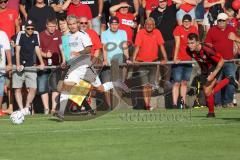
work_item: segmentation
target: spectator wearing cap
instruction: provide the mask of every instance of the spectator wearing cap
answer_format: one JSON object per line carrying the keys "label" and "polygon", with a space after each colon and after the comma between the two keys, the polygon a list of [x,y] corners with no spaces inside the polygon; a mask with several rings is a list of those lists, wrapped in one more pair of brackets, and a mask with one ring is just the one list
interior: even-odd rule
{"label": "spectator wearing cap", "polygon": [[[65,64],[65,60],[62,48],[61,33],[61,32],[57,30],[57,21],[54,17],[54,19],[48,18],[46,24],[46,30],[40,33],[40,43],[41,55],[43,58],[44,63],[47,67],[52,65],[56,66],[63,65]],[[44,114],[49,114],[49,93],[52,97],[51,98],[52,105],[51,110],[52,108],[51,113],[55,113],[57,104],[56,100],[59,94],[57,91],[57,76],[55,71],[51,74],[51,70],[44,70],[38,72],[37,85],[38,83],[38,92],[41,96],[44,108]],[[50,73],[51,75],[51,81],[56,83],[51,83],[51,86],[49,86],[49,81]]]}
{"label": "spectator wearing cap", "polygon": [[92,13],[90,7],[86,4],[82,4],[80,0],[72,0],[72,1],[67,10],[67,16],[72,15],[74,15],[79,18],[82,17],[87,17],[89,21],[90,28],[92,28],[92,24],[91,21],[93,17],[92,18]]}
{"label": "spectator wearing cap", "polygon": [[7,8],[8,0],[0,0],[0,29],[4,31],[8,36],[9,40],[11,40],[11,39],[16,33],[20,31],[20,27],[18,18],[18,14],[16,10]]}
{"label": "spectator wearing cap", "polygon": [[[126,32],[123,30],[119,29],[119,20],[116,16],[112,16],[109,21],[109,29],[103,32],[101,36],[101,41],[103,45],[103,65],[111,65],[111,61],[113,60],[117,60],[119,63],[123,63],[125,58],[127,63],[131,63],[128,51],[127,36]],[[111,81],[110,76],[110,68],[106,68],[108,69],[105,69],[101,76],[102,77],[102,81],[105,82]],[[106,101],[108,106],[110,106],[110,97],[109,93],[105,93],[105,95]]]}
{"label": "spectator wearing cap", "polygon": [[46,20],[49,18],[56,18],[56,16],[54,10],[53,11],[52,7],[48,6],[44,3],[44,0],[36,0],[36,4],[29,10],[28,17],[30,19],[34,22],[35,26],[35,30],[39,32],[39,33],[45,30],[46,28]]}
{"label": "spectator wearing cap", "polygon": [[87,17],[80,17],[79,20],[79,29],[82,31],[86,32],[89,36],[92,42],[91,53],[91,57],[93,64],[98,61],[96,60],[98,59],[100,54],[100,50],[102,49],[102,45],[99,37],[97,33],[96,31],[95,33],[95,30],[89,28],[88,21]]}
{"label": "spectator wearing cap", "polygon": [[109,10],[111,15],[111,16],[115,16],[118,17],[119,21],[119,29],[126,31],[128,40],[129,43],[132,44],[133,38],[133,28],[137,27],[136,26],[134,22],[134,18],[135,18],[133,14],[129,12],[129,9],[130,5],[126,2],[128,1],[122,1],[120,4],[112,6]]}
{"label": "spectator wearing cap", "polygon": [[91,21],[92,23],[92,28],[99,36],[101,32],[101,19],[103,12],[102,14],[103,10],[103,6],[104,0],[81,0],[82,4],[87,4],[89,6],[91,10],[92,16],[93,17]]}
{"label": "spectator wearing cap", "polygon": [[42,59],[41,52],[39,46],[39,35],[37,31],[35,31],[35,27],[32,20],[28,20],[25,25],[26,27],[25,31],[20,31],[17,36],[16,41],[16,66],[17,70],[13,72],[13,82],[12,86],[15,90],[15,98],[20,109],[24,109],[23,102],[22,92],[23,83],[25,83],[26,89],[27,87],[29,91],[28,93],[25,107],[30,107],[35,96],[37,87],[37,74],[35,69],[29,70],[23,70],[23,67],[30,67],[35,66],[36,62],[35,63],[34,55],[36,54],[40,63],[40,69],[43,69],[44,65],[44,63]]}
{"label": "spectator wearing cap", "polygon": [[[135,44],[136,47],[134,53],[133,58],[133,62],[151,62],[158,61],[158,48],[160,48],[162,55],[163,59],[162,60],[162,64],[166,64],[167,60],[167,57],[164,45],[164,41],[161,32],[157,29],[155,29],[155,23],[154,18],[150,17],[148,18],[147,18],[145,22],[144,29],[141,29],[137,34]],[[152,87],[155,83],[156,68],[153,66],[143,66],[138,69],[138,70],[143,71],[147,73],[147,80],[141,78],[141,82],[143,86],[143,96],[145,104],[145,109],[147,110],[151,110],[155,107],[150,106],[150,103],[152,91]]]}
{"label": "spectator wearing cap", "polygon": [[180,90],[180,95],[185,104],[186,101],[187,85],[187,83],[190,79],[192,70],[192,64],[183,64],[185,63],[178,64],[179,62],[190,61],[193,59],[186,53],[187,43],[187,37],[189,33],[194,33],[198,34],[198,31],[196,27],[192,25],[192,17],[188,14],[187,14],[183,16],[182,21],[182,25],[176,27],[173,33],[174,34],[175,42],[174,57],[173,59],[175,64],[172,65],[172,75],[174,83],[173,86],[172,90],[173,102],[173,108],[178,108],[177,105],[178,100],[179,96],[179,88]]}
{"label": "spectator wearing cap", "polygon": [[[2,111],[1,112],[2,106],[2,104],[4,92],[5,76],[7,70],[8,71],[11,70],[12,66],[11,55],[10,47],[10,43],[7,35],[4,31],[0,30],[0,35],[1,39],[0,44],[0,67],[6,67],[6,69],[6,71],[1,70],[0,73],[0,116],[4,115]],[[6,66],[6,60],[7,58],[7,63],[8,65]]]}
{"label": "spectator wearing cap", "polygon": [[[219,4],[223,7],[224,7],[225,1],[226,0],[203,0],[204,2],[205,13],[204,15],[203,24],[205,28],[205,30],[207,33],[210,27],[210,24],[208,16],[209,12],[209,9],[214,6],[216,5],[220,5]],[[215,22],[214,25],[216,24]]]}
{"label": "spectator wearing cap", "polygon": [[[224,13],[220,13],[217,17],[217,25],[210,28],[206,36],[205,42],[208,44],[212,45],[216,52],[220,53],[225,60],[230,60],[234,59],[234,48],[233,50],[234,42],[231,36],[236,36],[237,34],[236,30],[234,27],[227,25],[228,16]],[[235,91],[235,89],[233,85],[229,84],[225,88],[215,95],[215,105],[220,107],[223,105],[227,107],[233,107],[233,95]],[[218,80],[220,80],[229,75],[231,75],[235,76],[236,70],[236,65],[232,62],[226,62],[224,64],[219,77]],[[224,94],[221,93],[223,92]]]}

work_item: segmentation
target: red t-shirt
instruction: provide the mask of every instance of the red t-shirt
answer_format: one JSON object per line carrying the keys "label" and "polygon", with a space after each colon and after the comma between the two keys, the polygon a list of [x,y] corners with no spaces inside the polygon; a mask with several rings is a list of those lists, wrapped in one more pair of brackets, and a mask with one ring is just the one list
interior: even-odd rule
{"label": "red t-shirt", "polygon": [[180,45],[179,49],[178,56],[177,58],[183,61],[188,61],[192,59],[187,53],[186,51],[187,45],[187,37],[189,33],[194,33],[198,34],[198,31],[196,27],[195,26],[191,26],[187,32],[181,24],[181,26],[177,26],[174,30],[173,35],[176,36],[180,36]]}
{"label": "red t-shirt", "polygon": [[7,8],[16,10],[19,14],[19,1],[21,0],[9,0],[7,4]]}
{"label": "red t-shirt", "polygon": [[5,10],[0,12],[0,29],[4,31],[5,31],[8,36],[8,37],[10,40],[12,36],[15,35],[15,22],[18,18],[18,14],[16,10],[12,9],[5,9]]}
{"label": "red t-shirt", "polygon": [[83,4],[79,3],[81,4],[77,5],[70,4],[67,10],[67,15],[74,15],[78,17],[86,17],[90,20],[92,19],[92,15],[90,7],[86,4]]}
{"label": "red t-shirt", "polygon": [[158,59],[158,46],[165,43],[164,42],[162,35],[160,31],[156,29],[153,30],[153,32],[149,33],[144,29],[141,29],[137,34],[136,38],[135,45],[140,47],[139,51],[136,58],[137,61],[147,62],[151,62],[154,61]]}
{"label": "red t-shirt", "polygon": [[212,44],[212,45],[218,53],[220,53],[224,59],[229,60],[233,59],[234,58],[233,51],[233,41],[228,39],[228,36],[230,32],[237,34],[235,28],[231,26],[227,26],[227,28],[226,29],[222,31],[218,26],[215,26],[210,28],[206,36],[205,42],[208,44]]}
{"label": "red t-shirt", "polygon": [[100,39],[98,35],[94,30],[90,29],[89,28],[86,32],[89,36],[91,40],[93,45],[92,44],[91,52],[91,56],[95,56],[94,55],[95,50],[103,48],[102,47],[102,45]]}
{"label": "red t-shirt", "polygon": [[180,9],[185,10],[183,11],[188,12],[192,10],[195,6],[196,5],[192,5],[188,3],[184,3],[180,5]]}
{"label": "red t-shirt", "polygon": [[127,35],[128,41],[132,43],[133,35],[133,29],[134,28],[130,27],[134,25],[134,17],[132,13],[127,13],[126,15],[119,13],[121,12],[116,12],[116,17],[120,18],[119,19],[119,29],[121,29],[125,31],[126,31]]}
{"label": "red t-shirt", "polygon": [[[52,61],[52,65],[59,65],[61,61],[61,53],[59,47],[60,44],[62,44],[61,37],[62,36],[61,32],[57,30],[53,35],[48,34],[45,29],[45,31],[41,32],[40,35],[40,47],[45,54],[47,51],[51,51],[52,53],[52,58],[51,56]],[[48,60],[47,58],[43,58],[44,64],[47,65],[48,65]]]}
{"label": "red t-shirt", "polygon": [[148,10],[152,11],[156,8],[157,8],[159,4],[159,0],[146,0],[146,10]]}

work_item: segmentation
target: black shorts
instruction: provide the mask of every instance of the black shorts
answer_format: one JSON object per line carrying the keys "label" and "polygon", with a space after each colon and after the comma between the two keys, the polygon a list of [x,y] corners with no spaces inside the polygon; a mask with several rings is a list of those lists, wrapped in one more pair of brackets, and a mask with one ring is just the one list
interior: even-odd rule
{"label": "black shorts", "polygon": [[[215,66],[211,68],[210,68],[208,72],[206,73],[202,73],[200,77],[199,75],[199,80],[201,85],[206,85],[208,81],[207,78],[215,69],[217,67]],[[215,77],[217,80],[219,78],[221,71],[221,69]]]}

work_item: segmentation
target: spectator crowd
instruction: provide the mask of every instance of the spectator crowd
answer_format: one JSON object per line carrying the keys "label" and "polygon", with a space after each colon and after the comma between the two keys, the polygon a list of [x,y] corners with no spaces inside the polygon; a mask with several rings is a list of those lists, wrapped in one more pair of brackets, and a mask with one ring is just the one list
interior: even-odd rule
{"label": "spectator crowd", "polygon": [[[179,108],[178,103],[180,97],[184,103],[182,107],[186,107],[188,83],[192,74],[192,64],[183,62],[193,60],[186,52],[187,45],[187,37],[191,32],[199,35],[201,42],[211,47],[226,60],[234,60],[240,54],[238,36],[240,9],[233,5],[233,0],[0,0],[0,110],[2,106],[4,93],[8,98],[8,110],[1,110],[0,115],[13,113],[13,101],[16,100],[19,109],[31,106],[36,94],[40,94],[45,114],[55,113],[58,101],[59,94],[57,87],[58,74],[52,74],[52,70],[43,68],[47,66],[60,66],[64,68],[72,58],[85,54],[90,54],[92,64],[101,63],[106,66],[111,66],[111,61],[114,59],[121,63],[161,62],[162,66],[160,70],[155,66],[136,66],[133,70],[137,72],[146,71],[147,77],[138,78],[141,82],[145,109],[150,110],[154,108],[150,103],[153,89],[158,84],[159,74],[162,78],[163,87],[172,82],[172,108]],[[215,95],[215,107],[234,107],[233,101],[235,92],[234,86],[230,84]],[[234,62],[230,61],[224,64],[219,77],[219,81],[230,74],[236,77],[237,73],[237,66]],[[110,67],[106,67],[101,73],[101,78],[103,82],[111,81],[110,72]],[[111,102],[109,93],[105,93],[106,104],[110,106]],[[40,69],[23,70],[23,67],[33,67],[37,65]],[[127,72],[123,70],[122,77],[126,77]],[[49,76],[53,82],[49,87]],[[27,87],[27,93],[23,92],[23,87]],[[173,61],[173,65],[168,65],[169,61]],[[11,69],[16,66],[16,70]]]}

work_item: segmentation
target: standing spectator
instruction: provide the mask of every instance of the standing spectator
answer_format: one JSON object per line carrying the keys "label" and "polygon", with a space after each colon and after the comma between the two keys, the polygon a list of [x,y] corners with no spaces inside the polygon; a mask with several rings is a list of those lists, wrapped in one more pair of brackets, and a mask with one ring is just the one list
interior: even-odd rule
{"label": "standing spectator", "polygon": [[29,89],[26,102],[26,107],[31,107],[33,99],[34,99],[36,93],[37,83],[37,75],[36,70],[25,71],[23,68],[25,66],[34,66],[35,64],[34,58],[34,54],[37,54],[37,56],[40,62],[40,68],[43,69],[44,65],[44,63],[41,56],[41,52],[39,46],[39,36],[38,32],[34,31],[34,25],[32,21],[28,20],[25,25],[26,26],[26,30],[18,33],[16,41],[16,64],[17,70],[13,72],[13,87],[15,90],[15,97],[18,105],[20,109],[24,108],[23,104],[22,89],[24,81],[27,89]]}
{"label": "standing spectator", "polygon": [[66,18],[64,17],[60,17],[60,19],[58,21],[59,26],[60,30],[62,33],[62,38],[61,36],[62,43],[62,47],[65,59],[65,61],[68,61],[70,59],[70,55],[71,51],[70,50],[69,41],[70,31],[68,27]]}
{"label": "standing spectator", "polygon": [[91,10],[92,16],[93,17],[91,21],[92,22],[92,26],[93,30],[95,30],[99,36],[101,32],[101,20],[103,9],[103,4],[104,4],[103,0],[82,0],[82,4],[87,4],[89,6]]}
{"label": "standing spectator", "polygon": [[109,9],[110,11],[111,16],[115,16],[118,17],[119,21],[120,21],[119,25],[119,29],[126,31],[128,40],[128,41],[131,45],[133,38],[133,28],[135,27],[134,22],[134,18],[135,18],[133,14],[131,13],[129,13],[129,4],[125,1],[124,1],[119,4],[113,6]]}
{"label": "standing spectator", "polygon": [[154,9],[158,7],[159,3],[159,0],[142,0],[142,4],[143,8],[145,8],[146,17],[149,17],[151,13]]}
{"label": "standing spectator", "polygon": [[[0,35],[1,39],[0,44],[0,67],[6,67],[6,72],[7,71],[9,71],[11,69],[12,65],[11,58],[10,43],[6,33],[5,32],[0,30]],[[4,115],[4,112],[2,112],[2,104],[4,92],[5,76],[5,71],[1,70],[0,75],[0,116]],[[7,63],[8,65],[6,66],[6,57],[7,59]]]}
{"label": "standing spectator", "polygon": [[[128,49],[127,39],[127,35],[125,31],[119,29],[119,20],[117,17],[113,16],[114,17],[111,17],[109,21],[110,25],[109,29],[103,32],[101,36],[101,40],[103,45],[103,64],[106,65],[111,65],[111,62],[113,59],[118,60],[119,63],[123,63],[124,57],[124,55],[127,63],[131,63],[129,56]],[[102,74],[102,78],[103,82],[106,82],[111,81],[110,72],[110,68],[107,68]],[[110,95],[109,93],[105,93],[105,95],[106,101],[108,106],[110,106]]]}
{"label": "standing spectator", "polygon": [[[19,9],[24,19],[23,20],[24,23],[28,18],[28,14],[30,9],[36,4],[36,0],[20,0],[20,4]],[[48,5],[48,1],[50,0],[44,0],[44,2],[47,6]]]}
{"label": "standing spectator", "polygon": [[[40,33],[40,41],[41,55],[43,58],[44,64],[47,66],[54,65],[58,66],[62,63],[65,64],[65,61],[64,56],[62,51],[61,32],[57,30],[57,20],[55,19],[47,19],[46,28],[46,30]],[[38,76],[37,80],[38,84],[38,93],[40,93],[44,107],[44,114],[49,114],[49,93],[51,93],[52,97],[52,109],[51,113],[55,113],[57,104],[56,100],[59,94],[57,91],[57,84],[50,84],[53,86],[49,86],[48,80],[51,73],[51,70],[44,70],[38,72]],[[52,78],[57,78],[57,77],[57,75],[52,75]],[[57,82],[57,79],[56,80],[55,82]]]}
{"label": "standing spectator", "polygon": [[88,21],[87,17],[80,17],[79,20],[79,24],[80,30],[86,32],[89,36],[91,40],[93,45],[92,44],[91,51],[91,56],[93,64],[95,63],[98,58],[100,54],[100,50],[102,49],[102,45],[100,39],[98,35],[94,30],[89,28]]}
{"label": "standing spectator", "polygon": [[[180,90],[180,94],[184,103],[186,102],[187,84],[187,83],[190,79],[191,74],[192,70],[192,64],[177,64],[181,61],[189,61],[193,59],[186,53],[187,43],[187,37],[189,33],[194,33],[198,34],[197,28],[195,26],[191,25],[192,21],[191,15],[187,14],[182,18],[182,24],[181,26],[177,26],[174,31],[175,42],[174,59],[174,63],[175,63],[172,67],[172,71],[174,83],[172,90],[173,102],[173,108],[177,108],[177,103],[179,95],[179,88]],[[184,106],[185,108],[185,104],[183,104]]]}
{"label": "standing spectator", "polygon": [[[205,40],[207,44],[211,44],[217,52],[219,52],[225,60],[230,60],[234,59],[233,46],[233,41],[228,38],[230,33],[232,33],[237,34],[235,28],[231,26],[227,25],[227,21],[228,17],[226,13],[220,13],[217,17],[217,25],[209,29]],[[221,107],[223,104],[227,107],[233,107],[233,97],[235,89],[233,85],[229,84],[230,85],[227,85],[223,91],[225,93],[223,97],[221,97],[221,91],[218,92],[215,96],[215,105]],[[232,62],[225,62],[223,66],[220,75],[218,79],[218,81],[229,75],[233,75],[235,79],[236,67],[236,65]]]}
{"label": "standing spectator", "polygon": [[18,18],[18,14],[16,10],[7,8],[7,6],[8,0],[0,0],[0,29],[5,32],[8,36],[9,40],[15,35],[15,33],[20,31],[20,28]]}
{"label": "standing spectator", "polygon": [[59,19],[61,17],[66,17],[67,15],[66,11],[71,2],[71,0],[50,0],[49,2],[51,7],[52,7],[56,14],[57,19]]}
{"label": "standing spectator", "polygon": [[36,0],[36,4],[30,9],[28,14],[28,18],[32,20],[35,25],[35,30],[39,32],[39,33],[45,30],[46,28],[46,20],[49,18],[56,18],[54,10],[53,11],[52,7],[48,6],[44,3],[44,0]]}
{"label": "standing spectator", "polygon": [[[176,15],[179,4],[173,4],[169,6],[168,7],[167,0],[159,0],[158,5],[158,7],[151,12],[150,17],[154,18],[156,26],[156,27],[162,34],[164,42],[164,46],[166,50],[168,60],[172,60],[173,58],[173,53],[174,49],[175,41],[174,37],[173,32],[177,25]],[[171,73],[171,65],[165,65],[160,68],[161,70],[164,82],[164,91],[166,91],[169,87],[166,82],[168,82],[170,81]]]}
{"label": "standing spectator", "polygon": [[193,24],[197,26],[195,23],[195,18],[196,20],[195,13],[195,8],[198,2],[196,1],[198,0],[183,0],[185,1],[180,1],[181,6],[180,4],[179,8],[180,8],[178,11],[176,17],[177,15],[177,19],[178,25],[182,25],[182,21],[183,23],[182,19],[185,14],[189,14],[192,18],[193,19],[192,22],[192,26]]}
{"label": "standing spectator", "polygon": [[[224,6],[225,0],[204,0],[204,7],[206,11],[205,12],[204,17],[203,24],[205,28],[205,30],[207,33],[211,25],[209,19],[209,15],[208,17],[209,13],[209,9],[214,6],[220,4],[223,8]],[[213,23],[215,24],[214,21]]]}
{"label": "standing spectator", "polygon": [[[165,64],[167,61],[167,57],[166,52],[164,46],[164,40],[163,40],[161,32],[157,29],[155,29],[155,22],[153,18],[149,17],[145,22],[145,24],[144,29],[140,30],[137,34],[135,44],[136,47],[134,53],[133,58],[133,62],[151,62],[158,61],[158,47],[160,47],[161,51],[163,57],[162,64]],[[155,67],[140,67],[140,70],[144,71],[148,73],[148,80],[145,82],[141,82],[145,84],[143,84],[143,96],[146,110],[152,110],[153,108],[150,104],[151,97],[152,91],[152,86],[154,85],[155,81],[155,77],[156,71]]]}
{"label": "standing spectator", "polygon": [[90,27],[92,27],[92,22],[91,24],[92,16],[91,10],[89,6],[85,4],[82,4],[80,0],[72,0],[72,2],[69,6],[67,10],[67,14],[68,16],[70,15],[74,15],[79,18],[80,17],[86,17],[88,18]]}

